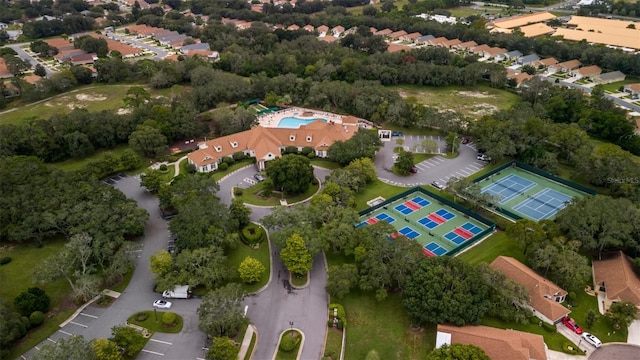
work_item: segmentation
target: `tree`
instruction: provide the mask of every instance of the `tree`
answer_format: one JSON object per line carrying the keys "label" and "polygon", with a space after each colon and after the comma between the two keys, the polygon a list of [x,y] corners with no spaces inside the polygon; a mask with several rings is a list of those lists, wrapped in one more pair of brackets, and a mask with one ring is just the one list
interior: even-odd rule
{"label": "tree", "polygon": [[534,66],[530,65],[525,65],[520,69],[525,73],[531,75],[535,75],[536,73],[536,69]]}
{"label": "tree", "polygon": [[455,133],[451,132],[450,131],[445,139],[445,141],[447,148],[447,150],[453,154],[457,152],[459,148],[461,141],[460,137]]}
{"label": "tree", "polygon": [[131,148],[147,157],[153,157],[167,150],[167,138],[157,129],[150,126],[141,125],[129,136],[129,144]]}
{"label": "tree", "polygon": [[123,358],[121,352],[116,343],[110,340],[106,339],[96,339],[92,342],[92,346],[95,352],[97,360],[122,360]]}
{"label": "tree", "polygon": [[522,219],[508,225],[506,229],[506,234],[520,244],[523,248],[523,254],[526,255],[529,248],[533,245],[541,243],[547,238],[547,234],[540,224],[528,219]]}
{"label": "tree", "polygon": [[486,263],[482,263],[477,266],[478,273],[480,273],[484,281],[490,288],[490,295],[491,307],[488,312],[489,315],[495,316],[507,322],[511,322],[526,323],[532,314],[527,306],[530,298],[526,289],[520,284],[510,280],[500,271],[491,269]]}
{"label": "tree", "polygon": [[39,76],[42,77],[46,76],[47,74],[46,69],[42,65],[38,63],[35,67],[34,72],[34,74]]}
{"label": "tree", "polygon": [[226,265],[227,258],[224,254],[222,247],[214,244],[208,247],[181,250],[175,260],[175,265],[174,274],[170,274],[179,284],[187,284],[191,287],[205,286],[210,289],[215,288],[231,277],[231,270]]}
{"label": "tree", "polygon": [[42,40],[36,40],[31,43],[30,44],[30,49],[34,52],[39,54],[43,56],[52,56],[56,55],[58,52],[57,48],[52,47]]}
{"label": "tree", "polygon": [[328,268],[328,278],[326,288],[327,292],[333,297],[340,299],[350,293],[351,289],[357,286],[358,282],[358,270],[355,264],[344,264],[340,265],[333,265]]}
{"label": "tree", "polygon": [[329,147],[327,154],[330,159],[337,162],[341,165],[344,166],[356,159],[361,158],[373,158],[376,152],[382,144],[377,134],[377,131],[373,131],[364,129],[359,129],[349,140],[336,142]]}
{"label": "tree", "polygon": [[89,53],[95,53],[98,57],[103,58],[107,56],[108,52],[108,44],[106,40],[102,38],[96,38],[86,35],[88,36],[82,36],[75,39],[74,44],[75,47],[83,50]]}
{"label": "tree", "polygon": [[303,239],[298,234],[294,234],[287,239],[285,247],[280,252],[280,257],[288,271],[298,276],[304,276],[312,268],[313,262],[313,257],[307,248]]}
{"label": "tree", "polygon": [[258,282],[262,277],[262,275],[266,269],[264,265],[259,261],[252,257],[248,256],[240,263],[238,270],[241,280],[245,283],[252,284]]}
{"label": "tree", "polygon": [[35,311],[40,311],[44,313],[48,312],[50,301],[50,297],[46,294],[44,290],[36,287],[32,287],[20,293],[14,300],[14,305],[17,310],[24,316],[28,316]]}
{"label": "tree", "polygon": [[199,323],[199,329],[211,337],[234,336],[247,321],[244,315],[242,307],[243,294],[241,285],[236,283],[231,283],[210,292],[203,297],[202,302],[198,309]]}
{"label": "tree", "polygon": [[160,189],[164,182],[163,179],[163,174],[160,170],[147,169],[140,177],[140,185],[146,188],[149,192],[153,193],[157,193]]}
{"label": "tree", "polygon": [[464,344],[452,344],[450,345],[443,345],[442,347],[435,349],[427,355],[426,360],[490,360],[490,357],[480,348],[474,345]]}
{"label": "tree", "polygon": [[125,325],[120,325],[112,327],[112,337],[108,340],[115,342],[118,347],[122,348],[126,357],[132,358],[136,356],[144,347],[147,341],[141,333],[135,329]]}
{"label": "tree", "polygon": [[468,264],[457,258],[444,257],[422,258],[413,266],[413,270],[408,276],[403,293],[403,305],[413,320],[418,323],[440,323],[449,322],[459,326],[467,324],[477,324],[481,318],[490,308],[489,289],[478,272]]}
{"label": "tree", "polygon": [[415,165],[415,162],[413,157],[413,153],[401,149],[399,153],[396,161],[394,165],[395,169],[402,175],[408,175],[411,171]]}
{"label": "tree", "polygon": [[0,358],[4,359],[7,358],[12,343],[25,335],[27,330],[24,323],[21,320],[21,316],[9,306],[2,301],[0,301],[0,317],[3,321],[0,321]]}
{"label": "tree", "polygon": [[605,315],[615,329],[626,328],[628,327],[630,323],[636,319],[638,311],[637,307],[633,303],[626,301],[622,301],[620,302],[614,302],[608,310]]}
{"label": "tree", "polygon": [[78,360],[92,360],[97,359],[94,350],[89,342],[85,341],[83,337],[79,335],[75,335],[67,338],[59,338],[56,343],[48,343],[43,346],[33,355],[32,359],[37,360],[57,360],[61,359]]}
{"label": "tree", "polygon": [[150,268],[151,272],[159,276],[165,275],[166,274],[173,270],[174,263],[173,258],[170,253],[163,249],[159,249],[155,254],[151,255],[150,260]]}
{"label": "tree", "polygon": [[309,158],[299,155],[287,155],[267,163],[267,174],[273,181],[275,189],[279,189],[290,194],[295,194],[304,193],[309,187],[314,178],[313,168],[310,164]]}
{"label": "tree", "polygon": [[216,133],[220,135],[225,135],[234,134],[243,131],[248,130],[257,123],[257,118],[254,112],[241,106],[234,109],[227,108],[219,110],[215,112],[215,124]]}
{"label": "tree", "polygon": [[422,148],[423,152],[428,153],[437,153],[439,148],[439,146],[438,142],[432,139],[424,139],[420,144],[420,148]]}
{"label": "tree", "polygon": [[585,320],[585,324],[587,329],[591,329],[597,320],[599,316],[597,312],[593,309],[589,309],[587,312]]}
{"label": "tree", "polygon": [[151,97],[149,93],[141,86],[131,86],[128,90],[124,99],[123,100],[128,108],[136,108],[144,104],[149,101],[150,101]]}
{"label": "tree", "polygon": [[229,207],[230,216],[237,224],[236,228],[241,229],[250,224],[250,219],[251,209],[245,205],[241,200],[237,198],[233,198]]}
{"label": "tree", "polygon": [[4,58],[6,66],[9,71],[13,76],[17,76],[22,74],[26,70],[30,68],[30,64],[26,61],[17,56],[6,56]]}
{"label": "tree", "polygon": [[238,358],[239,348],[229,337],[223,336],[225,337],[218,337],[214,338],[211,347],[210,347],[206,357],[207,360],[235,360]]}

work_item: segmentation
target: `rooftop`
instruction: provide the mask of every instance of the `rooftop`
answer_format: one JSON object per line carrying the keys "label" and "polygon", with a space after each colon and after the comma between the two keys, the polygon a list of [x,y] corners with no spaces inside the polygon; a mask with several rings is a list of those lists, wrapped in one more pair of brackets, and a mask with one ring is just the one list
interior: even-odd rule
{"label": "rooftop", "polygon": [[504,19],[494,20],[487,25],[491,26],[506,29],[511,29],[517,27],[521,27],[530,24],[532,24],[550,20],[556,18],[556,16],[546,11],[541,12],[519,16],[516,16]]}
{"label": "rooftop", "polygon": [[602,260],[593,260],[593,266],[594,280],[597,285],[604,284],[606,288],[607,297],[612,300],[618,300],[629,301],[640,307],[640,279],[633,269],[633,266],[629,258],[621,251],[620,251]]}

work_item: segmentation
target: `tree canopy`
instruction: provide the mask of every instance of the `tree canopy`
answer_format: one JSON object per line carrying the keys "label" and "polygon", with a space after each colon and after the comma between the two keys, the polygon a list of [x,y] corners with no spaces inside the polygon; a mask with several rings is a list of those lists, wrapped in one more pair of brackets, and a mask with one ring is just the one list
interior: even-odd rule
{"label": "tree canopy", "polygon": [[314,179],[313,169],[311,165],[308,157],[298,155],[290,154],[267,163],[267,174],[274,184],[274,189],[283,191],[292,194],[304,193],[309,187]]}
{"label": "tree canopy", "polygon": [[435,349],[427,355],[426,360],[490,360],[490,357],[480,348],[474,345],[460,344],[452,344],[450,345],[445,345],[437,349]]}
{"label": "tree canopy", "polygon": [[240,285],[236,283],[231,283],[211,291],[202,298],[202,303],[198,309],[199,323],[200,330],[212,337],[233,336],[238,332],[241,327],[247,320],[244,316],[241,303],[244,296]]}

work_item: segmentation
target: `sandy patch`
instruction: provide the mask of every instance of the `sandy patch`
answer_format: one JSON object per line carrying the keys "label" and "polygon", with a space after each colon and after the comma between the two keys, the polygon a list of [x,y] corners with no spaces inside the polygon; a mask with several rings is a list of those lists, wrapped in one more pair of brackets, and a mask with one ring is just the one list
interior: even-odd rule
{"label": "sandy patch", "polygon": [[120,115],[130,114],[132,111],[131,109],[121,108],[120,107],[117,111],[117,114]]}
{"label": "sandy patch", "polygon": [[45,105],[43,106],[49,107],[53,107],[54,105],[49,102],[47,102],[43,104]]}
{"label": "sandy patch", "polygon": [[463,91],[458,91],[457,93],[460,95],[469,97],[480,98],[487,98],[494,97],[486,92]]}
{"label": "sandy patch", "polygon": [[68,105],[67,103],[67,107],[72,110],[78,108],[82,108],[86,107],[80,104],[73,103],[69,103]]}
{"label": "sandy patch", "polygon": [[485,103],[481,103],[483,104],[477,104],[468,112],[475,115],[489,115],[494,113],[498,111],[499,110],[497,106]]}
{"label": "sandy patch", "polygon": [[77,100],[82,101],[100,101],[105,100],[108,98],[106,96],[94,94],[89,94],[81,93],[83,94],[78,94],[75,96]]}

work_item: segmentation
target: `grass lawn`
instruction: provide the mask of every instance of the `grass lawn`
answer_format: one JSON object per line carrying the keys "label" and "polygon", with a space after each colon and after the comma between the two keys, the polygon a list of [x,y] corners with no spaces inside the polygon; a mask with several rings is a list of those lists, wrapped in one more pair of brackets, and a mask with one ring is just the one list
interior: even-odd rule
{"label": "grass lawn", "polygon": [[128,272],[125,276],[119,283],[108,288],[113,291],[120,292],[120,293],[124,291],[128,285],[133,275],[134,271],[133,270]]}
{"label": "grass lawn", "polygon": [[218,182],[221,178],[238,169],[254,163],[256,161],[253,159],[244,159],[246,160],[239,161],[230,166],[227,170],[223,171],[219,170],[217,170],[212,174],[212,178]]}
{"label": "grass lawn", "polygon": [[186,168],[186,167],[188,164],[188,159],[185,159],[181,161],[179,165],[179,173],[182,174],[187,174],[188,172]]}
{"label": "grass lawn", "polygon": [[324,356],[331,356],[332,359],[339,359],[340,357],[342,342],[342,331],[335,328],[330,328],[327,332],[327,336],[325,346],[325,351]]}
{"label": "grass lawn", "polygon": [[61,162],[49,164],[50,166],[60,170],[69,171],[74,171],[79,170],[87,166],[90,162],[102,160],[106,154],[111,154],[118,158],[120,157],[125,150],[129,148],[128,144],[122,144],[110,149],[98,150],[93,155],[83,158],[79,159],[75,158],[66,160]]}
{"label": "grass lawn", "polygon": [[402,85],[390,87],[396,89],[402,97],[415,97],[421,104],[441,109],[450,109],[475,119],[493,113],[498,110],[505,110],[510,108],[521,100],[517,95],[507,91],[485,86],[466,87],[458,86],[436,87]]}
{"label": "grass lawn", "polygon": [[[280,193],[274,191],[268,199],[257,195],[262,191],[264,186],[264,182],[260,182],[247,189],[242,189],[242,195],[235,195],[235,197],[241,200],[245,203],[262,206],[276,206],[280,205],[281,195]],[[318,190],[319,184],[314,185],[310,185],[307,191],[301,194],[291,195],[285,195],[284,197],[289,204],[297,203],[313,196]],[[237,188],[234,186],[234,195]]]}
{"label": "grass lawn", "polygon": [[[68,113],[75,108],[84,108],[92,112],[123,108],[125,105],[123,100],[129,88],[137,85],[90,85],[92,86],[81,87],[72,91],[55,96],[44,101],[38,102],[31,104],[24,104],[17,102],[15,110],[2,112],[0,124],[17,124],[31,118],[39,118],[48,119],[51,115]],[[179,86],[174,88],[157,90],[153,89],[147,89],[152,97],[169,96],[172,94],[177,94],[183,91],[183,87]]]}
{"label": "grass lawn", "polygon": [[[178,333],[182,330],[183,324],[183,320],[181,316],[176,313],[176,322],[173,326],[169,327],[165,326],[162,321],[162,315],[167,311],[143,311],[130,316],[127,321],[132,324],[143,327],[150,331],[152,333],[158,332],[165,333]],[[139,321],[136,319],[139,314],[143,314],[146,316],[146,320]]]}
{"label": "grass lawn", "polygon": [[456,7],[458,8],[447,9],[451,12],[451,16],[456,17],[461,17],[465,18],[472,15],[479,15],[487,13],[498,13],[503,10],[499,8],[487,8],[485,7],[481,9],[475,9],[468,7]]}
{"label": "grass lawn", "polygon": [[292,274],[291,277],[291,281],[293,286],[301,287],[306,285],[308,280],[308,274],[304,274],[306,275],[300,277],[296,275]]}
{"label": "grass lawn", "polygon": [[603,85],[603,89],[611,91],[617,93],[620,87],[628,84],[636,83],[640,82],[640,77],[628,76],[626,76],[625,80],[608,84]]}
{"label": "grass lawn", "polygon": [[[608,342],[627,342],[628,329],[626,328],[616,330],[612,327],[604,316],[599,314],[598,310],[597,297],[588,295],[585,291],[580,290],[575,292],[576,296],[575,303],[576,305],[571,308],[572,312],[570,315],[585,331],[592,333],[598,337],[603,343]],[[597,321],[594,324],[590,329],[586,329],[586,316],[589,309],[593,309],[598,315]]]}
{"label": "grass lawn", "polygon": [[244,358],[244,360],[250,360],[255,346],[257,337],[255,331],[252,335],[251,341]]}
{"label": "grass lawn", "polygon": [[[275,360],[296,360],[300,349],[300,344],[293,349],[293,350],[289,352],[286,352],[282,351],[278,346],[278,350],[276,355]],[[300,332],[296,330],[287,330],[281,337],[281,339],[285,337],[286,336],[295,336],[295,335],[290,334],[293,333],[297,334],[297,336],[301,336]]]}
{"label": "grass lawn", "polygon": [[512,257],[523,263],[525,262],[522,248],[513,240],[508,237],[505,232],[499,231],[494,234],[479,244],[456,256],[472,265],[476,265],[482,263],[490,263],[500,255]]}
{"label": "grass lawn", "polygon": [[369,207],[366,202],[379,196],[380,196],[386,199],[394,195],[406,190],[406,188],[390,185],[383,182],[379,180],[375,180],[364,188],[364,190],[356,194],[356,208],[358,211],[363,210]]}
{"label": "grass lawn", "polygon": [[[544,341],[547,345],[549,349],[562,352],[562,343],[572,343],[571,341],[559,333],[552,333],[545,330],[541,326],[529,323],[521,324],[510,322],[508,323],[495,318],[486,317],[482,319],[481,324],[487,326],[504,329],[512,329],[530,333],[538,334],[544,336]],[[572,344],[574,348],[578,347],[574,344]],[[558,326],[565,326],[561,324]]]}
{"label": "grass lawn", "polygon": [[168,183],[172,181],[175,175],[175,166],[172,164],[168,165],[167,164],[167,169],[163,174],[162,172],[161,178],[164,183]]}
{"label": "grass lawn", "polygon": [[68,318],[75,310],[76,306],[66,298],[70,291],[70,286],[65,280],[61,280],[39,284],[35,282],[32,276],[35,265],[56,254],[67,242],[63,239],[45,241],[44,246],[39,248],[32,244],[10,245],[0,247],[0,257],[8,256],[12,258],[11,262],[0,267],[0,299],[11,305],[15,297],[25,290],[31,287],[39,287],[44,290],[51,299],[50,309],[44,324],[30,331],[27,336],[20,340],[12,350],[10,358],[17,357],[45,339],[57,330],[59,324]]}
{"label": "grass lawn", "polygon": [[337,169],[342,167],[337,163],[332,161],[321,159],[315,159],[311,160],[311,165],[317,166],[333,170]]}
{"label": "grass lawn", "polygon": [[241,282],[237,270],[241,262],[248,256],[250,256],[261,262],[266,268],[262,275],[261,280],[254,284],[243,284],[244,290],[248,293],[253,293],[265,285],[266,285],[269,279],[270,269],[270,264],[269,247],[267,242],[263,240],[258,249],[253,249],[243,243],[240,243],[237,248],[231,251],[227,256],[227,267],[234,270],[234,276],[231,281]]}

